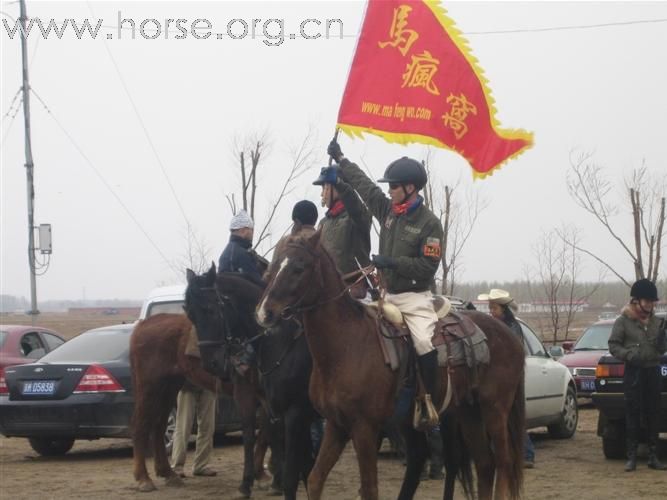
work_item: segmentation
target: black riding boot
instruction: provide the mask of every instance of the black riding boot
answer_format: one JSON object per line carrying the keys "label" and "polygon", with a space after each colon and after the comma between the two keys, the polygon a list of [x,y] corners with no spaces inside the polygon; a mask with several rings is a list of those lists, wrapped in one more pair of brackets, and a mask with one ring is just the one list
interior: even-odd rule
{"label": "black riding boot", "polygon": [[631,472],[636,470],[637,456],[637,448],[638,444],[637,440],[631,439],[627,439],[627,457],[628,459],[625,465],[625,472]]}
{"label": "black riding boot", "polygon": [[657,447],[656,445],[649,445],[648,450],[648,467],[655,470],[667,470],[667,465],[660,462],[658,458]]}
{"label": "black riding boot", "polygon": [[418,363],[422,380],[426,394],[420,420],[417,426],[422,430],[429,430],[438,425],[439,421],[438,415],[431,401],[432,395],[435,394],[437,386],[437,378],[439,375],[439,370],[437,356],[437,351],[434,350],[426,354],[418,357]]}

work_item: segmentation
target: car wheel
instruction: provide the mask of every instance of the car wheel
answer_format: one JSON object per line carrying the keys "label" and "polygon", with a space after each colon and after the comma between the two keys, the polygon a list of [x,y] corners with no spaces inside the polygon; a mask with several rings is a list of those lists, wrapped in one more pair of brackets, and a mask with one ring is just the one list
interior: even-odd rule
{"label": "car wheel", "polygon": [[50,438],[28,438],[31,447],[39,454],[43,456],[60,456],[66,454],[73,446],[75,439],[71,438],[58,439]]}
{"label": "car wheel", "polygon": [[557,439],[571,438],[575,434],[578,422],[578,409],[575,389],[568,387],[563,408],[562,413],[558,421],[554,424],[547,426],[550,436]]}
{"label": "car wheel", "polygon": [[167,425],[165,430],[164,441],[167,455],[171,455],[173,444],[175,430],[176,424],[176,408],[173,408],[170,413],[168,418]]}

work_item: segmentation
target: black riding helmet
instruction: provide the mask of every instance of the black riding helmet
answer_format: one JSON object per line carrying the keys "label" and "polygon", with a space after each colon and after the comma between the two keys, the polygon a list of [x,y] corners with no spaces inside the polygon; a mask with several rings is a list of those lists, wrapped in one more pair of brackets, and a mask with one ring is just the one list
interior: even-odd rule
{"label": "black riding helmet", "polygon": [[630,295],[632,298],[639,299],[646,299],[652,301],[658,301],[657,287],[653,282],[647,279],[640,279],[633,284],[631,288]]}
{"label": "black riding helmet", "polygon": [[413,184],[417,190],[421,190],[425,185],[427,181],[427,175],[424,166],[416,160],[406,157],[402,157],[389,164],[385,171],[383,177],[377,182],[394,183],[398,183],[402,185]]}

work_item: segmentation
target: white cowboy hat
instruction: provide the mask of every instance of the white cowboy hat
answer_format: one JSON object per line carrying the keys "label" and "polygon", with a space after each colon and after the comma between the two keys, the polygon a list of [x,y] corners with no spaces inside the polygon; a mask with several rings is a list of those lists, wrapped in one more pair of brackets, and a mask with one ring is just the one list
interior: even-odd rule
{"label": "white cowboy hat", "polygon": [[508,292],[504,290],[500,289],[491,289],[488,294],[482,294],[478,295],[478,300],[485,300],[496,303],[502,305],[506,305],[510,304],[514,300]]}

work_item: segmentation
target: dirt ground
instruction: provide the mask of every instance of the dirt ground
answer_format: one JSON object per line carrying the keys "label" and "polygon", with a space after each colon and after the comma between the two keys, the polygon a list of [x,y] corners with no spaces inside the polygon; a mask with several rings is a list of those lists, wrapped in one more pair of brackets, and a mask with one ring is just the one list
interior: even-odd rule
{"label": "dirt ground", "polygon": [[[182,488],[165,487],[162,480],[155,481],[159,491],[150,493],[136,493],[132,476],[132,444],[126,440],[105,440],[76,443],[71,452],[61,458],[46,458],[36,455],[25,439],[0,437],[0,499],[108,498],[167,499],[235,498],[242,471],[242,450],[240,437],[232,434],[215,447],[211,466],[218,471],[217,477],[187,477]],[[665,498],[667,493],[667,472],[652,471],[645,466],[645,451],[636,474],[623,473],[623,461],[606,461],[602,454],[600,439],[595,435],[597,412],[592,406],[581,408],[578,430],[572,440],[550,440],[544,428],[531,432],[536,446],[536,468],[526,471],[523,499],[591,499],[620,498],[625,500]],[[359,483],[359,479],[353,447],[349,446],[329,477],[325,489],[325,499],[355,499]],[[380,495],[384,499],[397,498],[404,469],[400,460],[390,457],[386,440],[378,463]],[[442,481],[427,481],[420,485],[416,498],[430,500],[442,498]],[[667,460],[667,443],[662,439],[662,458]],[[253,498],[267,497],[266,492],[255,489]],[[305,491],[301,488],[300,497],[305,499]]]}

